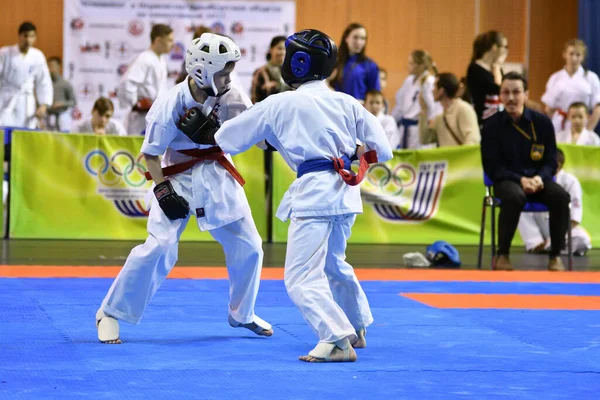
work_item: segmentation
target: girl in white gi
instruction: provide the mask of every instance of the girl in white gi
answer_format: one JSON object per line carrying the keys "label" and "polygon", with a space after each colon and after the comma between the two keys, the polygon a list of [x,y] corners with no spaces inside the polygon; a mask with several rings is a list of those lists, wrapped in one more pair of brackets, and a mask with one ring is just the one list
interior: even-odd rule
{"label": "girl in white gi", "polygon": [[47,109],[53,103],[53,85],[44,54],[38,49],[33,47],[36,40],[36,28],[31,22],[25,22],[19,26],[19,44],[0,48],[0,126],[5,126],[34,129],[40,127],[40,121],[45,118]]}
{"label": "girl in white gi", "polygon": [[[243,181],[227,157],[217,147],[198,144],[180,130],[178,122],[187,110],[197,107],[212,108],[213,118],[224,121],[233,118],[251,105],[249,98],[237,89],[231,88],[229,75],[241,56],[240,48],[227,37],[206,33],[191,43],[186,54],[186,66],[189,78],[177,85],[154,103],[147,117],[147,130],[141,150],[147,162],[149,174],[156,184],[153,190],[156,197],[151,207],[148,222],[149,235],[145,243],[134,248],[110,289],[96,315],[99,341],[106,343],[120,343],[118,319],[135,324],[140,322],[143,312],[155,293],[177,261],[178,241],[187,224],[191,212],[195,213],[199,229],[210,233],[224,248],[230,284],[229,323],[232,327],[244,327],[259,335],[272,336],[271,326],[253,313],[260,281],[263,255],[261,238],[255,226],[243,188]],[[167,167],[161,169],[159,155],[162,155],[162,165]]]}
{"label": "girl in white gi", "polygon": [[405,149],[413,149],[420,148],[418,124],[419,115],[421,110],[418,98],[421,94],[425,102],[428,106],[428,120],[432,120],[436,116],[442,112],[441,104],[435,102],[433,98],[433,86],[437,72],[433,63],[431,56],[426,52],[422,50],[415,50],[409,55],[408,64],[409,75],[406,79],[396,95],[396,104],[391,114],[396,120],[400,133],[401,141],[398,148]]}
{"label": "girl in white gi", "polygon": [[168,90],[167,84],[168,72],[166,55],[172,50],[174,40],[173,31],[168,25],[158,24],[153,26],[151,33],[151,48],[140,53],[129,67],[119,85],[118,95],[120,106],[130,110],[124,124],[129,135],[142,135],[146,127],[146,116],[153,102],[160,96]]}
{"label": "girl in white gi", "polygon": [[369,149],[361,158],[361,169],[365,171],[369,162],[386,161],[392,158],[392,152],[380,123],[357,100],[346,94],[329,90],[324,80],[332,71],[336,58],[337,48],[332,39],[318,30],[304,30],[289,37],[286,42],[286,57],[281,70],[285,83],[298,90],[272,95],[232,120],[225,122],[221,128],[205,132],[203,142],[216,144],[229,154],[237,154],[264,140],[276,148],[289,166],[298,173],[296,178],[285,195],[276,215],[284,221],[290,218],[284,280],[288,294],[319,338],[318,345],[300,360],[309,362],[354,361],[357,356],[352,346],[366,347],[365,329],[373,320],[367,300],[353,269],[345,260],[345,249],[356,214],[363,212],[359,187],[344,183],[357,184],[361,178],[349,174],[350,157],[355,155],[357,140],[365,144],[358,149],[357,156]]}
{"label": "girl in white gi", "polygon": [[600,138],[596,132],[586,129],[589,113],[586,104],[579,102],[569,105],[568,116],[568,120],[570,124],[570,128],[556,133],[556,139],[557,143],[562,143],[579,145],[600,146]]}
{"label": "girl in white gi", "polygon": [[[570,211],[571,215],[572,237],[572,250],[575,255],[584,255],[591,247],[591,238],[588,233],[581,225],[583,209],[582,202],[582,188],[577,178],[573,175],[564,171],[563,168],[565,160],[564,153],[559,149],[557,149],[557,160],[558,168],[556,178],[556,182],[561,186],[569,193],[571,200],[571,207]],[[538,213],[521,213],[518,227],[521,237],[525,243],[526,250],[532,252],[540,252],[547,251],[550,247],[549,213],[545,212]]]}
{"label": "girl in white gi", "polygon": [[578,39],[567,41],[562,55],[566,63],[563,69],[551,75],[546,86],[546,90],[541,99],[546,107],[546,111],[551,118],[556,132],[568,130],[570,126],[567,113],[570,105],[576,102],[583,102],[592,113],[586,128],[593,132],[600,119],[600,80],[597,74],[584,68],[582,64],[587,53],[587,48],[584,42]]}

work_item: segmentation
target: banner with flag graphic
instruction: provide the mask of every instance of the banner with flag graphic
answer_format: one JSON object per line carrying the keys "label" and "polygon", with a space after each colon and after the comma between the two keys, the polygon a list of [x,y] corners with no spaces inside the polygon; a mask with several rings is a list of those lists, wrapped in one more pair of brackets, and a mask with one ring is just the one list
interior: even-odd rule
{"label": "banner with flag graphic", "polygon": [[[428,244],[438,240],[444,240],[456,245],[476,245],[479,240],[482,205],[485,192],[479,146],[463,146],[409,151],[397,151],[389,162],[372,165],[360,186],[364,212],[357,217],[350,241],[354,243],[383,243]],[[600,246],[600,148],[596,147],[561,145],[566,157],[565,171],[572,173],[579,179],[583,189],[583,218],[582,225],[591,235],[594,246]],[[285,163],[279,155],[274,154],[273,197],[274,207],[278,207],[283,195],[295,178],[295,174]],[[275,242],[285,242],[287,238],[287,224],[273,217],[273,237]],[[486,243],[490,243],[490,223],[488,214]],[[513,244],[523,244],[517,232]]]}
{"label": "banner with flag graphic", "polygon": [[[13,131],[10,185],[11,200],[10,215],[10,238],[90,239],[119,239],[142,240],[147,236],[146,227],[148,212],[148,200],[152,199],[151,184],[143,176],[147,170],[143,156],[139,151],[143,141],[143,137],[129,137]],[[264,172],[264,158],[261,150],[256,148],[234,158],[234,163],[247,182],[245,189],[261,237],[266,238],[266,224]],[[192,216],[181,240],[213,240],[208,232],[199,232],[194,215]]]}

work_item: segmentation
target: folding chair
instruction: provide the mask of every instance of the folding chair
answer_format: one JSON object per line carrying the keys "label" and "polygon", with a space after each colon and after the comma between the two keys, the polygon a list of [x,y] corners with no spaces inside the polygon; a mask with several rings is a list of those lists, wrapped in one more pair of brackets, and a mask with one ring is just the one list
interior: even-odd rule
{"label": "folding chair", "polygon": [[[491,268],[495,270],[496,240],[496,208],[501,206],[500,199],[496,198],[493,192],[493,183],[489,177],[484,172],[484,184],[486,188],[486,192],[483,201],[478,254],[478,258],[477,265],[478,269],[482,269],[483,250],[485,234],[486,212],[487,207],[491,207]],[[573,266],[572,241],[571,217],[569,221],[567,238],[568,260],[568,270],[572,272]],[[547,212],[549,211],[546,205],[536,202],[527,202],[522,212]]]}

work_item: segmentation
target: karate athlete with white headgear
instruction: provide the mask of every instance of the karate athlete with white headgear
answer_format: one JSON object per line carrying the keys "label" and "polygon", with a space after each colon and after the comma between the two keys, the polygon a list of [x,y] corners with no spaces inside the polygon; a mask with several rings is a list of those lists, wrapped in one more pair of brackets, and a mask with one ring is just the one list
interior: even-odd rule
{"label": "karate athlete with white headgear", "polygon": [[[147,116],[147,130],[141,150],[145,157],[149,171],[147,176],[157,184],[153,189],[155,195],[148,220],[148,237],[145,243],[134,248],[111,287],[96,315],[99,341],[106,343],[120,343],[118,319],[135,324],[140,322],[143,312],[155,293],[177,261],[179,239],[187,224],[191,212],[195,213],[199,229],[210,233],[224,248],[230,284],[229,323],[232,327],[245,327],[258,335],[272,336],[272,326],[253,313],[259,285],[263,258],[262,240],[255,226],[243,187],[243,180],[227,156],[217,147],[198,144],[193,133],[184,133],[186,125],[202,110],[216,124],[233,118],[251,105],[249,98],[235,88],[231,88],[229,75],[241,56],[240,48],[230,39],[207,32],[189,44],[185,60],[188,78],[157,99]],[[159,158],[162,154],[162,169]]]}
{"label": "karate athlete with white headgear", "polygon": [[[392,158],[392,151],[379,121],[354,98],[344,93],[331,91],[323,81],[330,75],[336,60],[337,48],[332,39],[318,30],[304,30],[290,36],[286,42],[286,55],[281,73],[286,83],[298,90],[272,95],[219,128],[203,129],[201,142],[216,144],[229,154],[238,154],[264,139],[278,150],[288,165],[298,174],[283,199],[276,216],[284,221],[290,218],[285,266],[285,284],[289,295],[303,316],[319,337],[319,344],[300,360],[311,362],[356,361],[356,354],[353,347],[366,347],[365,330],[373,320],[366,296],[351,266],[345,260],[346,243],[357,214],[363,212],[358,184],[370,162],[386,161]],[[357,176],[348,171],[352,156],[361,156],[361,168]],[[357,141],[364,143],[357,151]]]}

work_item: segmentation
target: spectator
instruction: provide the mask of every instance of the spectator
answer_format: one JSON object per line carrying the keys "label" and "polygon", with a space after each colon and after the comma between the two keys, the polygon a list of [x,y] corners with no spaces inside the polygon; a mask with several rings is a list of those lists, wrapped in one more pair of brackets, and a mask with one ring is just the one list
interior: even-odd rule
{"label": "spectator", "polygon": [[592,113],[586,128],[593,132],[600,119],[600,81],[597,74],[584,68],[582,64],[587,54],[587,48],[583,40],[575,39],[565,43],[563,54],[565,65],[563,69],[551,75],[546,86],[546,91],[541,98],[546,107],[546,111],[551,117],[556,132],[569,129],[567,110],[570,105],[576,102],[584,103]]}
{"label": "spectator", "polygon": [[173,31],[171,27],[161,24],[157,24],[152,27],[150,36],[151,40],[150,48],[140,53],[129,67],[122,79],[119,86],[118,95],[121,107],[130,110],[125,125],[127,132],[131,135],[139,135],[145,132],[145,118],[154,100],[167,90],[167,82],[168,72],[166,56],[172,49],[174,40]]}
{"label": "spectator", "polygon": [[376,90],[371,90],[367,92],[365,100],[365,108],[379,120],[385,132],[392,149],[398,146],[400,139],[396,123],[393,117],[385,114],[384,107],[384,102],[385,98],[381,92]]}
{"label": "spectator", "polygon": [[52,105],[53,95],[52,82],[44,54],[38,49],[33,47],[37,38],[36,26],[29,22],[23,22],[18,29],[18,44],[0,48],[0,126],[5,126],[34,129],[41,126],[46,116],[48,106]]}
{"label": "spectator", "polygon": [[501,103],[499,99],[499,90],[502,79],[502,72],[501,67],[505,60],[508,54],[508,43],[506,37],[501,33],[497,31],[491,31],[478,35],[473,44],[473,51],[471,61],[467,71],[467,88],[476,112],[480,126],[482,125],[484,120],[498,111],[501,111]]}
{"label": "spectator", "polygon": [[[565,162],[565,157],[563,152],[557,148],[557,163],[558,167],[556,177],[556,182],[570,195],[571,203],[570,213],[572,232],[572,248],[573,254],[582,256],[586,254],[588,250],[592,248],[590,235],[581,225],[583,209],[582,202],[582,189],[579,181],[575,176],[566,172],[562,169]],[[526,250],[529,252],[539,253],[547,251],[551,246],[548,220],[550,214],[546,212],[542,213],[522,213],[518,225],[519,233],[525,244]]]}
{"label": "spectator", "polygon": [[[388,74],[386,69],[380,68],[379,71],[379,75],[381,91],[383,94],[383,92],[387,86],[388,80]],[[387,99],[384,94],[384,112],[385,114],[389,114],[389,103]]]}
{"label": "spectator", "polygon": [[585,103],[579,102],[575,102],[569,106],[568,113],[568,120],[570,124],[570,128],[557,133],[557,142],[570,144],[594,146],[600,146],[600,137],[594,132],[586,129],[589,112]]}
{"label": "spectator", "polygon": [[119,122],[111,118],[114,112],[114,106],[111,100],[107,98],[101,97],[94,104],[91,118],[80,123],[74,132],[83,133],[93,133],[101,135],[112,135],[127,136],[127,132],[124,126]]}
{"label": "spectator", "polygon": [[569,222],[569,194],[553,180],[557,170],[555,134],[552,123],[548,117],[525,107],[525,102],[528,96],[526,80],[519,74],[511,72],[505,75],[501,83],[500,98],[505,109],[486,119],[482,135],[481,152],[484,171],[494,183],[494,195],[501,200],[501,209],[498,222],[498,249],[496,263],[496,270],[513,270],[509,257],[510,246],[518,224],[520,215],[527,201],[533,201],[545,204],[550,212],[550,230],[551,244],[548,267],[552,271],[565,271],[559,255],[564,246]]}
{"label": "spectator", "polygon": [[62,77],[62,61],[60,57],[56,56],[48,57],[48,66],[53,84],[53,90],[54,98],[53,103],[48,109],[48,128],[54,130],[67,132],[70,131],[72,122],[71,114],[71,110],[76,104],[75,94],[72,85]]}
{"label": "spectator", "polygon": [[253,75],[251,90],[251,99],[253,103],[260,102],[270,95],[291,89],[284,83],[281,73],[281,67],[285,58],[285,46],[286,36],[276,36],[271,41],[269,51],[266,57],[268,63],[256,70]]}
{"label": "spectator", "polygon": [[376,63],[366,56],[367,32],[365,27],[358,23],[351,23],[344,31],[340,44],[336,65],[332,74],[329,80],[332,87],[337,91],[347,93],[363,103],[367,92],[373,89],[381,91],[379,77],[379,70]]}
{"label": "spectator", "polygon": [[[204,33],[214,33],[211,29],[206,26],[202,25],[199,26],[194,29],[194,34],[192,40],[198,39]],[[184,81],[188,75],[186,69],[185,64],[185,60],[182,64],[182,68],[180,73],[175,82],[177,84],[178,84]]]}
{"label": "spectator", "polygon": [[405,149],[410,148],[416,148],[420,147],[419,138],[418,120],[421,110],[419,99],[419,95],[422,94],[423,100],[427,105],[427,119],[431,120],[442,111],[441,105],[433,100],[433,85],[437,71],[430,55],[426,52],[422,50],[415,50],[410,55],[408,59],[408,69],[409,75],[406,79],[396,95],[396,104],[392,112],[400,130],[401,142],[399,148]]}
{"label": "spectator", "polygon": [[476,114],[472,106],[468,103],[457,97],[460,84],[456,76],[450,73],[442,73],[437,76],[434,84],[433,97],[435,101],[440,103],[443,108],[443,113],[435,117],[435,119],[429,124],[428,117],[428,107],[422,96],[419,97],[421,104],[421,111],[419,121],[419,126],[420,140],[422,144],[427,144],[437,142],[440,147],[475,144],[479,144],[481,138]]}

